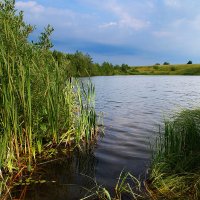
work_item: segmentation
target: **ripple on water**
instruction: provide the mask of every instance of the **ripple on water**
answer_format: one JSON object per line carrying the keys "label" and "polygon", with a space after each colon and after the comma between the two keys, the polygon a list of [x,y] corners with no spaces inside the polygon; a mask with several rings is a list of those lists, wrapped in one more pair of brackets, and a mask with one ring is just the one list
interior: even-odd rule
{"label": "ripple on water", "polygon": [[[138,175],[146,170],[151,157],[151,152],[150,143],[153,143],[159,130],[159,125],[163,125],[163,120],[168,117],[170,113],[176,111],[183,107],[192,107],[200,103],[200,77],[186,77],[175,76],[171,77],[165,76],[116,76],[114,77],[104,77],[102,82],[102,77],[96,77],[92,80],[96,84],[97,100],[98,104],[107,104],[103,112],[107,113],[104,120],[105,128],[105,137],[98,145],[95,155],[99,161],[96,170],[97,176],[100,182],[111,185],[112,180],[118,177],[118,172],[124,168],[128,168],[132,172]],[[104,99],[98,97],[98,93],[104,93]]]}

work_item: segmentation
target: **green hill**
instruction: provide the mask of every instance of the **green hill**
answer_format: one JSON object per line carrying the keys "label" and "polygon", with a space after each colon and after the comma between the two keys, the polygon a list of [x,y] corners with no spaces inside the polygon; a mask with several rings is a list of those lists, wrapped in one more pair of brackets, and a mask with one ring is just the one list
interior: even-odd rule
{"label": "green hill", "polygon": [[162,65],[146,66],[134,67],[130,67],[128,71],[128,74],[137,75],[200,75],[200,64],[180,64],[176,65]]}

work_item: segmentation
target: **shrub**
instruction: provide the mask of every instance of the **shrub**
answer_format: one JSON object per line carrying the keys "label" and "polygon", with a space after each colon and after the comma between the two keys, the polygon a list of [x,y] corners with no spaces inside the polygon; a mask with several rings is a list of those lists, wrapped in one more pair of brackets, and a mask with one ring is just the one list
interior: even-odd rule
{"label": "shrub", "polygon": [[156,65],[155,66],[154,64],[153,69],[158,70],[159,67]]}
{"label": "shrub", "polygon": [[168,62],[164,62],[163,65],[170,65],[170,63]]}
{"label": "shrub", "polygon": [[176,69],[175,66],[172,66],[170,70],[173,71],[177,70]]}

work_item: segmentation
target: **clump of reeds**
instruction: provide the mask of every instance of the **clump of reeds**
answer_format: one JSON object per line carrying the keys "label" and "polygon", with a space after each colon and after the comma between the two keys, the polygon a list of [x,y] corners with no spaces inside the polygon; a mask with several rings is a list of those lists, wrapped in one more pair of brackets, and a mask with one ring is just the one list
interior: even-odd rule
{"label": "clump of reeds", "polygon": [[171,120],[165,122],[164,133],[161,132],[160,136],[157,141],[156,146],[155,152],[153,158],[149,180],[146,183],[147,188],[153,198],[157,199],[161,198],[172,199],[200,199],[200,109],[195,110],[186,110],[177,115]]}
{"label": "clump of reeds", "polygon": [[80,147],[88,147],[91,142],[95,137],[96,121],[96,117],[94,107],[94,86],[90,83],[83,89],[81,85],[75,78],[72,82],[68,76],[66,68],[60,68],[58,64],[54,59],[50,50],[46,48],[47,44],[43,46],[31,43],[27,40],[29,33],[33,31],[33,27],[24,23],[23,18],[23,13],[17,14],[14,5],[14,1],[0,1],[0,145],[0,172],[2,172],[0,178],[0,194],[6,187],[5,183],[9,182],[8,177],[19,172],[22,174],[22,169],[30,170],[35,161],[36,163],[37,155],[42,153],[46,149],[52,147],[56,147],[63,143],[67,146]]}

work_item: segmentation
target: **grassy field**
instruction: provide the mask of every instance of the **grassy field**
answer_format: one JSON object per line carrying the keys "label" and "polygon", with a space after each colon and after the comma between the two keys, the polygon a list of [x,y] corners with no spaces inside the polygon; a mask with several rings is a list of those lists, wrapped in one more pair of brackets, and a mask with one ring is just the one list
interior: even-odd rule
{"label": "grassy field", "polygon": [[178,64],[176,65],[160,65],[148,66],[132,67],[128,70],[128,74],[137,75],[200,75],[200,64]]}

